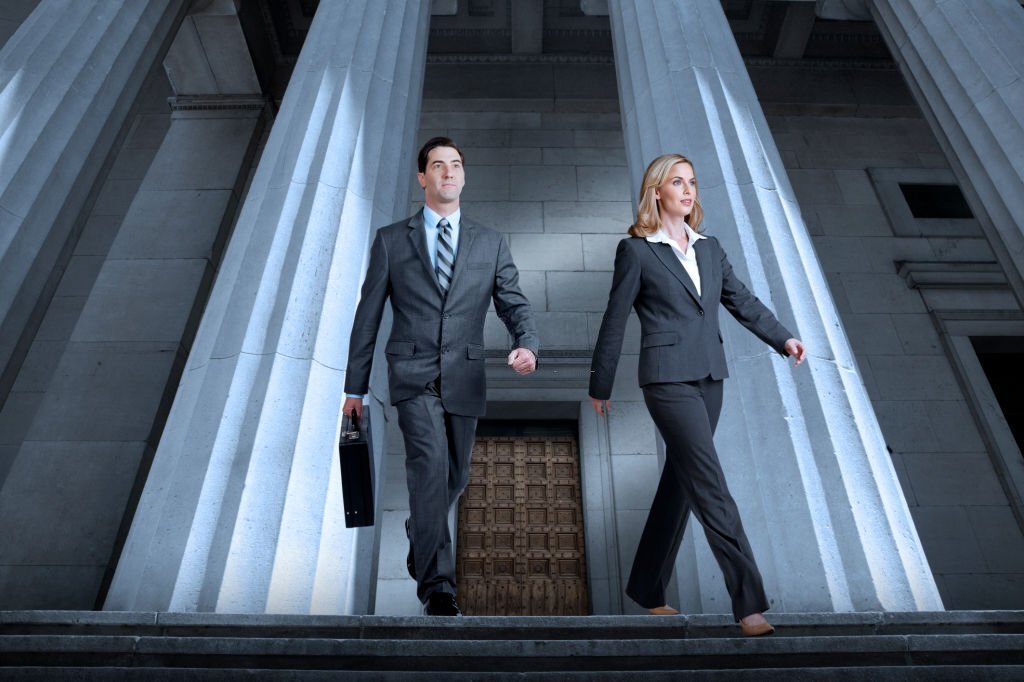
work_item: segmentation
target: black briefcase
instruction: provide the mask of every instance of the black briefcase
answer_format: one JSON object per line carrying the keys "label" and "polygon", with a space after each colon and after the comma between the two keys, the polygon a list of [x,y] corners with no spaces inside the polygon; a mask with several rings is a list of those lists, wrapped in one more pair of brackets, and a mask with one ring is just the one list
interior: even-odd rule
{"label": "black briefcase", "polygon": [[339,450],[343,497],[345,513],[345,524],[347,528],[370,526],[374,525],[373,464],[373,456],[369,441],[369,408],[365,406],[362,420],[352,415],[344,415],[339,443]]}

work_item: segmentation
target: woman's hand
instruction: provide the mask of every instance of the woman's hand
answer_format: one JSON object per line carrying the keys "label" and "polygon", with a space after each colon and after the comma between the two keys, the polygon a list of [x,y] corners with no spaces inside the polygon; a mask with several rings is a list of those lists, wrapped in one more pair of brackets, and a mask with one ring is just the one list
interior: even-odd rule
{"label": "woman's hand", "polygon": [[804,361],[806,354],[806,348],[799,339],[791,338],[784,343],[784,350],[791,356],[795,358],[794,368]]}
{"label": "woman's hand", "polygon": [[610,401],[591,398],[592,404],[595,411],[599,416],[607,416],[610,405]]}

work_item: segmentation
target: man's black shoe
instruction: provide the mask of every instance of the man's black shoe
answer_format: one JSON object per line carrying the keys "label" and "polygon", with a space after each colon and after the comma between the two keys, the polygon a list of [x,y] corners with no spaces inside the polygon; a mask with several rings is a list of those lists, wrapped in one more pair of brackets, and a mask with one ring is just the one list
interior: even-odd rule
{"label": "man's black shoe", "polygon": [[416,580],[415,563],[414,558],[413,547],[410,530],[410,520],[408,517],[405,521],[405,528],[407,537],[409,540],[409,548],[406,561],[408,573],[413,580]]}
{"label": "man's black shoe", "polygon": [[439,591],[431,593],[428,597],[426,608],[426,614],[434,616],[461,616],[462,614],[456,602],[454,594]]}

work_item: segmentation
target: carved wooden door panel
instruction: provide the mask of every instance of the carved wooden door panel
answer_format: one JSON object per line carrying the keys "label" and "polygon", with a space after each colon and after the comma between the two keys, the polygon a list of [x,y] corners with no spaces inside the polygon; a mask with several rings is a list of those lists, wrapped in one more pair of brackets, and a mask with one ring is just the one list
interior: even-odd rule
{"label": "carved wooden door panel", "polygon": [[470,479],[459,508],[457,555],[457,581],[460,607],[466,615],[588,615],[588,609],[578,453],[574,439],[564,438],[478,438],[474,448]]}

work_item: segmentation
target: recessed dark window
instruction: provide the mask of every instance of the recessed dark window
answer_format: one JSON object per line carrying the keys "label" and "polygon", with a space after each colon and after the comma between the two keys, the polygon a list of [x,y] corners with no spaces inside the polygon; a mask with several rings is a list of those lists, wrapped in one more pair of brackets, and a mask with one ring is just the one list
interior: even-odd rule
{"label": "recessed dark window", "polygon": [[958,185],[920,184],[909,184],[900,183],[899,187],[909,207],[914,218],[935,219],[970,219],[974,217]]}
{"label": "recessed dark window", "polygon": [[1024,395],[1020,390],[1019,379],[1024,373],[1024,338],[1001,336],[993,337],[971,337],[972,344],[1003,414],[1020,449],[1024,453]]}

